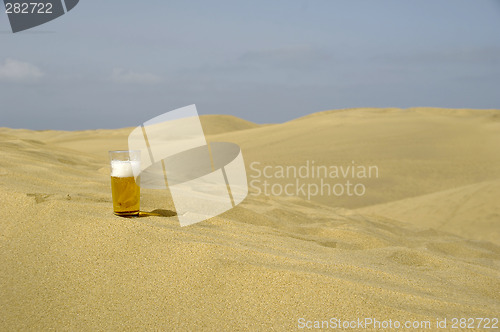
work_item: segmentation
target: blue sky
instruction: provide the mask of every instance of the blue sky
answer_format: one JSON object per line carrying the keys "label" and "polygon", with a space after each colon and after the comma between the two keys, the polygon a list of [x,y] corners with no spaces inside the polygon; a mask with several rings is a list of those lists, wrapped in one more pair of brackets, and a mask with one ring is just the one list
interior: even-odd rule
{"label": "blue sky", "polygon": [[195,103],[200,114],[229,114],[260,123],[281,122],[323,110],[353,107],[403,107],[426,106],[461,108],[500,108],[500,0],[463,1],[459,0],[380,1],[286,0],[262,1],[140,1],[116,0],[98,1],[82,0],[76,8],[58,19],[26,32],[11,34],[6,14],[0,11],[0,127],[73,130],[135,126],[155,116],[176,108]]}

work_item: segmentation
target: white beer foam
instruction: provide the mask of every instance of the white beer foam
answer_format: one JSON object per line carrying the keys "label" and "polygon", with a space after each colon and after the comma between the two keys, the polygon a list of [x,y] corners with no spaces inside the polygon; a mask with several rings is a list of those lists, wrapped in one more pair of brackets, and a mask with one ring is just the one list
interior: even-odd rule
{"label": "white beer foam", "polygon": [[124,161],[114,160],[112,161],[111,162],[111,176],[114,177],[122,178],[127,177],[134,177],[134,171],[136,173],[135,174],[139,174],[140,170],[140,162],[138,161]]}

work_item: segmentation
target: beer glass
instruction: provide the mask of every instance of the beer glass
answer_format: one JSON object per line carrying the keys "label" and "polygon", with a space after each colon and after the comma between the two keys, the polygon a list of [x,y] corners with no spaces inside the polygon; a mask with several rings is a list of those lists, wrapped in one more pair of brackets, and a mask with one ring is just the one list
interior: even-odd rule
{"label": "beer glass", "polygon": [[137,181],[133,174],[139,175],[140,169],[140,151],[110,151],[109,153],[111,165],[111,183],[114,213],[114,214],[120,216],[139,216],[140,200],[140,185],[139,176],[137,176]]}

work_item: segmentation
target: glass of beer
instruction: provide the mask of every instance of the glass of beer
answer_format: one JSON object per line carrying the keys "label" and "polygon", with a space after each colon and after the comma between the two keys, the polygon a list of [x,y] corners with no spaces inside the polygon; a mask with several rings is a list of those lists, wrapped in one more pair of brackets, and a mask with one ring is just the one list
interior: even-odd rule
{"label": "glass of beer", "polygon": [[113,203],[114,215],[127,217],[139,215],[140,201],[140,183],[139,179],[140,165],[140,151],[110,151],[109,153],[111,164],[111,183]]}

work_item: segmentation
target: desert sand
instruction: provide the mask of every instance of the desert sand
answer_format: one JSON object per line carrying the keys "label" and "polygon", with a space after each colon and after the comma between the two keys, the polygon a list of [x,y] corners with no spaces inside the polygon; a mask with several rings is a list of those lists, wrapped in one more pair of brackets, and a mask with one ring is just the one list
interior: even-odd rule
{"label": "desert sand", "polygon": [[[219,216],[182,229],[173,215],[127,219],[113,216],[107,150],[127,149],[127,137],[133,128],[71,132],[0,128],[0,330],[119,330],[144,329],[177,330],[296,330],[302,317],[306,321],[373,319],[399,321],[430,321],[434,330],[436,319],[453,318],[500,317],[500,110],[460,110],[417,108],[412,109],[353,109],[322,112],[280,124],[259,125],[230,116],[202,116],[202,124],[208,140],[234,142],[241,146],[250,181],[255,174],[250,164],[299,167],[310,160],[322,165],[377,165],[379,177],[359,180],[367,187],[364,196],[317,195],[313,197],[257,194],[254,187],[241,205]],[[286,185],[289,178],[268,180]]]}

